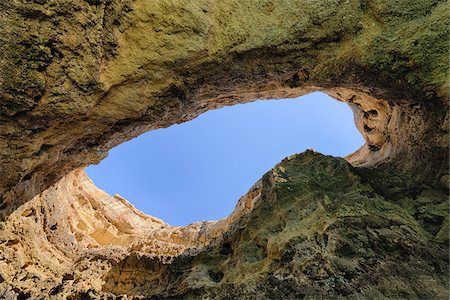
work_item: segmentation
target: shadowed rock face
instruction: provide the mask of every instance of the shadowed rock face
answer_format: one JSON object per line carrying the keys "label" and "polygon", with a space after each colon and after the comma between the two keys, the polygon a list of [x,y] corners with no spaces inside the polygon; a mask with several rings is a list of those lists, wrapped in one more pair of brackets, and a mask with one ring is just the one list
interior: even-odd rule
{"label": "shadowed rock face", "polygon": [[[371,298],[446,298],[448,290],[447,258],[448,244],[448,3],[444,1],[311,1],[241,0],[211,1],[22,0],[0,2],[0,220],[0,298],[42,297],[91,298],[124,294],[146,297],[229,298],[320,298],[328,297]],[[234,212],[225,220],[194,223],[186,227],[172,227],[156,218],[142,214],[119,196],[112,197],[97,189],[83,173],[82,167],[99,162],[111,148],[146,131],[187,121],[210,109],[261,99],[293,97],[320,90],[353,107],[356,124],[367,143],[346,160],[351,163],[309,152],[287,159],[265,175],[238,203]]]}

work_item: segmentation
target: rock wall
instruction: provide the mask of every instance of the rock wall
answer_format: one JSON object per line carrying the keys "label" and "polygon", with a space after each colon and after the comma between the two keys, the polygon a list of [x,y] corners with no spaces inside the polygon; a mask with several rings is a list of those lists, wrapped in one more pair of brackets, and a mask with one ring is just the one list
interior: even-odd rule
{"label": "rock wall", "polygon": [[415,197],[406,196],[397,201],[380,194],[369,184],[371,174],[353,167],[343,159],[328,157],[311,151],[287,158],[266,174],[238,203],[234,212],[224,220],[195,223],[185,227],[171,227],[160,220],[137,211],[119,195],[112,197],[95,187],[82,171],[75,171],[13,212],[2,225],[0,233],[0,295],[6,299],[24,298],[87,299],[110,299],[123,294],[131,298],[208,298],[219,299],[242,298],[289,298],[302,299],[335,298],[380,299],[384,298],[445,299],[448,295],[448,195],[444,189],[426,189]]}
{"label": "rock wall", "polygon": [[[341,1],[227,0],[223,1],[133,0],[20,0],[0,2],[0,250],[0,298],[94,298],[126,294],[130,297],[288,298],[446,298],[448,287],[448,192],[449,2],[433,0],[413,1],[355,0]],[[238,202],[235,212],[223,221],[196,223],[183,228],[167,226],[162,220],[144,215],[119,196],[112,197],[94,187],[81,169],[104,158],[112,147],[147,131],[187,121],[210,109],[261,99],[294,97],[320,90],[352,106],[357,126],[367,143],[345,161],[308,152],[285,161],[266,174],[256,186]]]}

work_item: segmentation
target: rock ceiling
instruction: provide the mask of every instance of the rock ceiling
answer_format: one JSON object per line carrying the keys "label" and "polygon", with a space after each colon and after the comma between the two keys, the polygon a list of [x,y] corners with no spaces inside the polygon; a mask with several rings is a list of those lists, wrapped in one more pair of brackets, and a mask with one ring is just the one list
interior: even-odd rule
{"label": "rock ceiling", "polygon": [[[449,6],[447,1],[377,0],[360,1],[208,0],[185,1],[171,0],[107,0],[21,0],[0,2],[0,274],[0,298],[65,299],[113,298],[125,294],[131,297],[236,298],[391,298],[446,299],[448,295],[448,69]],[[350,105],[366,144],[345,160],[308,152],[287,158],[267,173],[238,203],[234,212],[225,220],[198,222],[185,227],[174,227],[136,210],[123,198],[108,195],[94,186],[84,173],[83,168],[104,158],[110,148],[147,131],[187,121],[210,109],[261,99],[295,97],[320,90]]]}

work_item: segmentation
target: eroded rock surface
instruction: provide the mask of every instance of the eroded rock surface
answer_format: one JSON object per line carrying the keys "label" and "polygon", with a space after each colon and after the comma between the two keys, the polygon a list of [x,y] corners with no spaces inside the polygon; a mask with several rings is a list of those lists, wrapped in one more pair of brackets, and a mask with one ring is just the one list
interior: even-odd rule
{"label": "eroded rock surface", "polygon": [[[354,0],[342,1],[226,0],[222,1],[134,0],[17,0],[0,2],[0,288],[0,298],[103,298],[122,294],[133,297],[240,298],[339,298],[365,299],[396,298],[447,299],[448,287],[448,188],[449,2],[436,0]],[[353,107],[355,121],[367,144],[346,159],[351,163],[309,152],[285,160],[268,173],[238,203],[235,211],[225,220],[194,223],[186,227],[172,227],[156,218],[142,214],[119,196],[110,196],[96,188],[81,169],[104,158],[112,147],[147,131],[187,121],[210,109],[261,99],[294,97],[320,90]]]}
{"label": "eroded rock surface", "polygon": [[[413,213],[375,193],[369,185],[362,183],[365,175],[357,172],[347,162],[308,151],[284,160],[261,179],[261,191],[254,209],[239,220],[220,238],[196,255],[185,255],[177,257],[171,265],[164,265],[146,255],[134,254],[114,265],[105,278],[104,291],[161,297],[228,299],[238,298],[317,299],[346,297],[354,299],[399,299],[406,298],[433,299],[446,298],[448,294],[448,245],[436,243],[439,237],[449,233],[445,225],[433,233],[424,230],[424,226],[415,220],[421,213]],[[428,203],[427,210],[439,211],[441,216],[447,215],[448,198],[444,195],[433,194],[434,203]],[[152,277],[147,266],[156,271],[157,277]],[[418,207],[420,200],[413,204],[420,212],[425,210]],[[418,198],[427,197],[426,192]]]}
{"label": "eroded rock surface", "polygon": [[[418,116],[430,114],[428,122],[442,123],[448,103],[448,2],[435,0],[369,1],[271,1],[267,0],[189,1],[162,0],[152,1],[17,0],[0,2],[2,36],[0,64],[0,127],[0,164],[0,188],[5,206],[22,198],[26,201],[74,169],[99,162],[113,146],[149,130],[188,120],[209,109],[260,99],[292,97],[319,90],[327,91],[337,87],[365,93],[394,105],[401,100],[406,101],[403,105],[416,107]],[[403,130],[403,140],[408,141],[414,138],[408,130]],[[419,138],[417,143],[430,143]]]}
{"label": "eroded rock surface", "polygon": [[350,166],[346,161],[309,151],[285,159],[261,179],[238,204],[234,213],[226,219],[215,222],[194,223],[186,227],[172,227],[157,219],[141,214],[119,196],[112,197],[97,189],[81,171],[76,171],[14,212],[2,226],[0,245],[0,270],[4,282],[0,284],[0,294],[7,298],[20,294],[34,298],[49,297],[75,299],[104,297],[124,294],[130,297],[167,297],[228,299],[233,298],[328,298],[345,297],[365,299],[396,298],[445,299],[448,291],[448,225],[443,222],[448,213],[448,199],[445,191],[425,190],[415,199],[407,197],[395,202],[379,194],[367,183],[366,173]]}

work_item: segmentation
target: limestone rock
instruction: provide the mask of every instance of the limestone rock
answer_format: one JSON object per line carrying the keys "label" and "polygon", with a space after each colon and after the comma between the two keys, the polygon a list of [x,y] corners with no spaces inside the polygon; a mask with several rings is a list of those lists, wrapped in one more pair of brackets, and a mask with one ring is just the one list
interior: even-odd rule
{"label": "limestone rock", "polygon": [[[0,3],[0,298],[76,299],[128,297],[243,298],[334,298],[367,299],[393,298],[448,299],[448,190],[449,4],[441,0],[350,0],[346,1],[266,0],[106,0],[14,0]],[[234,212],[224,220],[199,222],[185,227],[172,227],[158,219],[139,212],[121,196],[111,196],[96,188],[83,172],[83,167],[103,159],[110,148],[147,131],[187,121],[210,109],[261,99],[296,97],[319,90],[349,104],[366,144],[344,161],[310,152],[288,158],[266,174],[238,203]]]}
{"label": "limestone rock", "polygon": [[[364,172],[360,173],[343,160],[308,151],[285,159],[261,179],[238,204],[229,218],[215,222],[195,223],[185,227],[172,227],[159,220],[136,211],[126,200],[117,196],[112,197],[96,188],[83,172],[76,171],[14,212],[3,224],[0,247],[0,272],[4,281],[0,286],[0,295],[13,295],[16,290],[31,297],[52,296],[71,299],[79,299],[90,293],[92,298],[125,294],[129,297],[235,298],[307,298],[328,297],[445,299],[448,290],[447,263],[448,246],[439,239],[448,224],[435,225],[436,217],[430,217],[430,213],[443,219],[447,213],[448,198],[444,193],[426,192],[416,201],[405,199],[396,204],[376,192],[366,181]],[[411,201],[412,209],[404,204],[407,200]]]}
{"label": "limestone rock", "polygon": [[[229,0],[225,1],[131,0],[90,1],[78,0],[30,1],[19,0],[0,2],[2,37],[0,56],[0,164],[0,192],[7,206],[21,198],[25,202],[73,170],[100,161],[112,147],[149,130],[164,127],[191,119],[205,111],[227,105],[261,99],[296,97],[313,91],[322,90],[343,101],[350,101],[352,93],[366,95],[383,102],[384,117],[388,119],[392,110],[401,111],[405,118],[420,119],[401,131],[400,143],[411,141],[419,148],[428,147],[436,150],[420,149],[431,157],[422,157],[420,161],[436,170],[433,160],[441,160],[447,153],[445,113],[448,107],[448,6],[446,2],[434,0],[368,1],[350,0],[342,3],[335,1]],[[372,153],[381,149],[380,141],[390,135],[391,128],[385,127],[374,131],[365,151]],[[350,98],[334,93],[336,88],[346,91]],[[421,127],[426,138],[410,132]],[[376,122],[371,121],[365,132],[372,129]]]}

